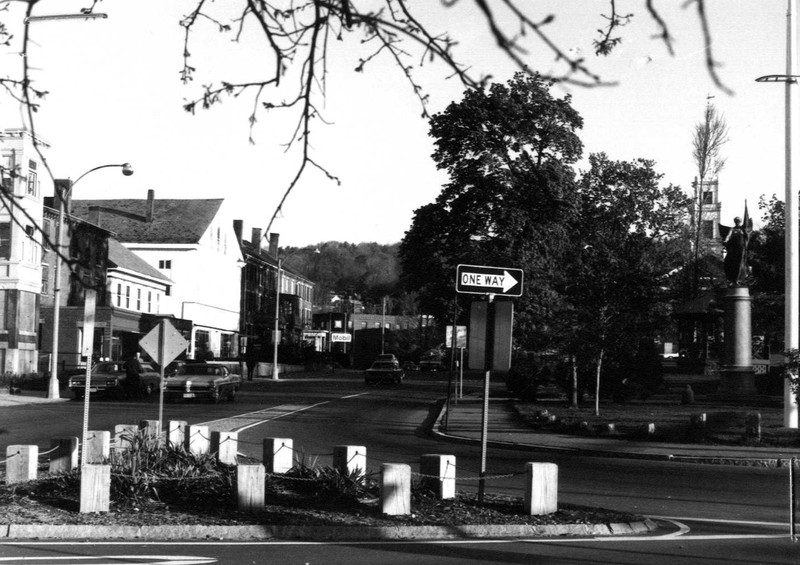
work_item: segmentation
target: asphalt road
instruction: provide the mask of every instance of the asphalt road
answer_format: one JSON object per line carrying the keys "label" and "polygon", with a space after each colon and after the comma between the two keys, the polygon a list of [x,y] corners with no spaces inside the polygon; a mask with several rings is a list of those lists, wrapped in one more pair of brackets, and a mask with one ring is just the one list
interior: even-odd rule
{"label": "asphalt road", "polygon": [[[72,563],[72,554],[113,557],[115,563],[153,563],[151,555],[194,556],[188,563],[421,563],[690,563],[723,561],[727,563],[795,563],[800,561],[800,549],[788,540],[788,476],[786,470],[543,454],[523,450],[489,449],[487,492],[521,493],[519,474],[527,461],[550,461],[559,464],[559,502],[639,512],[657,518],[664,528],[648,539],[568,540],[538,540],[506,542],[327,544],[271,543],[201,544],[91,544],[61,545],[48,542],[0,545],[0,564],[24,557],[51,557],[58,563]],[[358,375],[340,373],[313,378],[248,384],[234,403],[184,403],[165,405],[165,420],[178,419],[241,430],[239,451],[259,457],[264,437],[292,437],[296,452],[308,462],[329,463],[334,444],[365,445],[369,469],[377,468],[381,462],[406,462],[415,467],[422,453],[446,453],[457,455],[459,490],[475,490],[479,463],[479,446],[447,442],[421,433],[421,425],[429,416],[433,402],[443,394],[445,382],[436,375],[413,374],[403,386],[365,386]],[[80,435],[84,405],[78,401],[57,404],[22,406],[0,410],[0,454],[9,443],[35,443],[44,448],[55,435]],[[122,402],[98,399],[92,401],[89,429],[113,429],[114,425],[158,417],[156,402]],[[480,383],[468,383],[465,391],[478,390]]]}

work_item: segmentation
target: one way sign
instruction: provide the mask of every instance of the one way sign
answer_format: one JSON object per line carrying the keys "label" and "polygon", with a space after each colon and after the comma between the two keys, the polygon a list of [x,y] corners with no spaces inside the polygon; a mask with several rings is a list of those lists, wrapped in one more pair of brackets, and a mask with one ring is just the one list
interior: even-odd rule
{"label": "one way sign", "polygon": [[462,264],[457,267],[456,291],[461,293],[484,294],[493,294],[505,296],[522,296],[523,273],[521,269],[485,266],[467,265]]}

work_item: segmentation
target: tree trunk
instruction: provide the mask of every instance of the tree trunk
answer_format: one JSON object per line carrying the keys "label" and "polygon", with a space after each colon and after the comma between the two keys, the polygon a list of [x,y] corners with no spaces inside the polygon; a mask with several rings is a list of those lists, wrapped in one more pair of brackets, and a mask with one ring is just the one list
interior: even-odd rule
{"label": "tree trunk", "polygon": [[601,348],[597,359],[596,368],[596,383],[595,406],[595,417],[600,415],[599,405],[600,393],[600,387],[601,373],[602,363],[605,349]]}

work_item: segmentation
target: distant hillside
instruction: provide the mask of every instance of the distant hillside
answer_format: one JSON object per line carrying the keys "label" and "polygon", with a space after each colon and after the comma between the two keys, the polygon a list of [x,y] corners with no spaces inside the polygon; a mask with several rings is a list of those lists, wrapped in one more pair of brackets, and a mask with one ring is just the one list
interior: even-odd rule
{"label": "distant hillside", "polygon": [[315,282],[319,291],[318,296],[327,296],[330,291],[360,298],[368,312],[381,312],[383,298],[388,297],[387,307],[389,314],[415,314],[415,300],[404,293],[401,288],[401,269],[398,257],[399,243],[388,245],[368,242],[356,244],[334,241],[330,241],[300,248],[290,247],[282,249],[281,254],[287,257],[286,262],[287,267],[307,277]]}

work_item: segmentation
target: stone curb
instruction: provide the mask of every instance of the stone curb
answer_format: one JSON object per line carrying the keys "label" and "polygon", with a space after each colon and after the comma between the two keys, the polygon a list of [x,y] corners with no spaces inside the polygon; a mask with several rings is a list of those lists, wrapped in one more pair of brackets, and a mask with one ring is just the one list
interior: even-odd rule
{"label": "stone curb", "polygon": [[[575,454],[584,456],[633,459],[716,465],[728,465],[773,468],[790,467],[792,458],[773,458],[765,457],[759,458],[723,456],[716,455],[700,456],[630,452],[623,449],[617,450],[603,450],[577,447],[573,446],[559,446],[535,444],[496,440],[487,440],[487,444],[498,447],[522,450],[535,450],[545,452]],[[434,435],[445,440],[473,444],[481,441],[477,438],[455,435],[440,431],[445,409],[444,403],[441,411],[430,431]]]}
{"label": "stone curb", "polygon": [[257,525],[231,526],[108,526],[86,525],[0,525],[0,539],[60,539],[93,540],[101,539],[158,540],[214,539],[225,540],[275,540],[339,541],[378,541],[447,540],[481,538],[532,538],[562,536],[609,536],[646,534],[657,529],[657,524],[648,518],[641,522],[600,524],[526,525],[403,526],[374,527],[370,526],[281,526]]}

